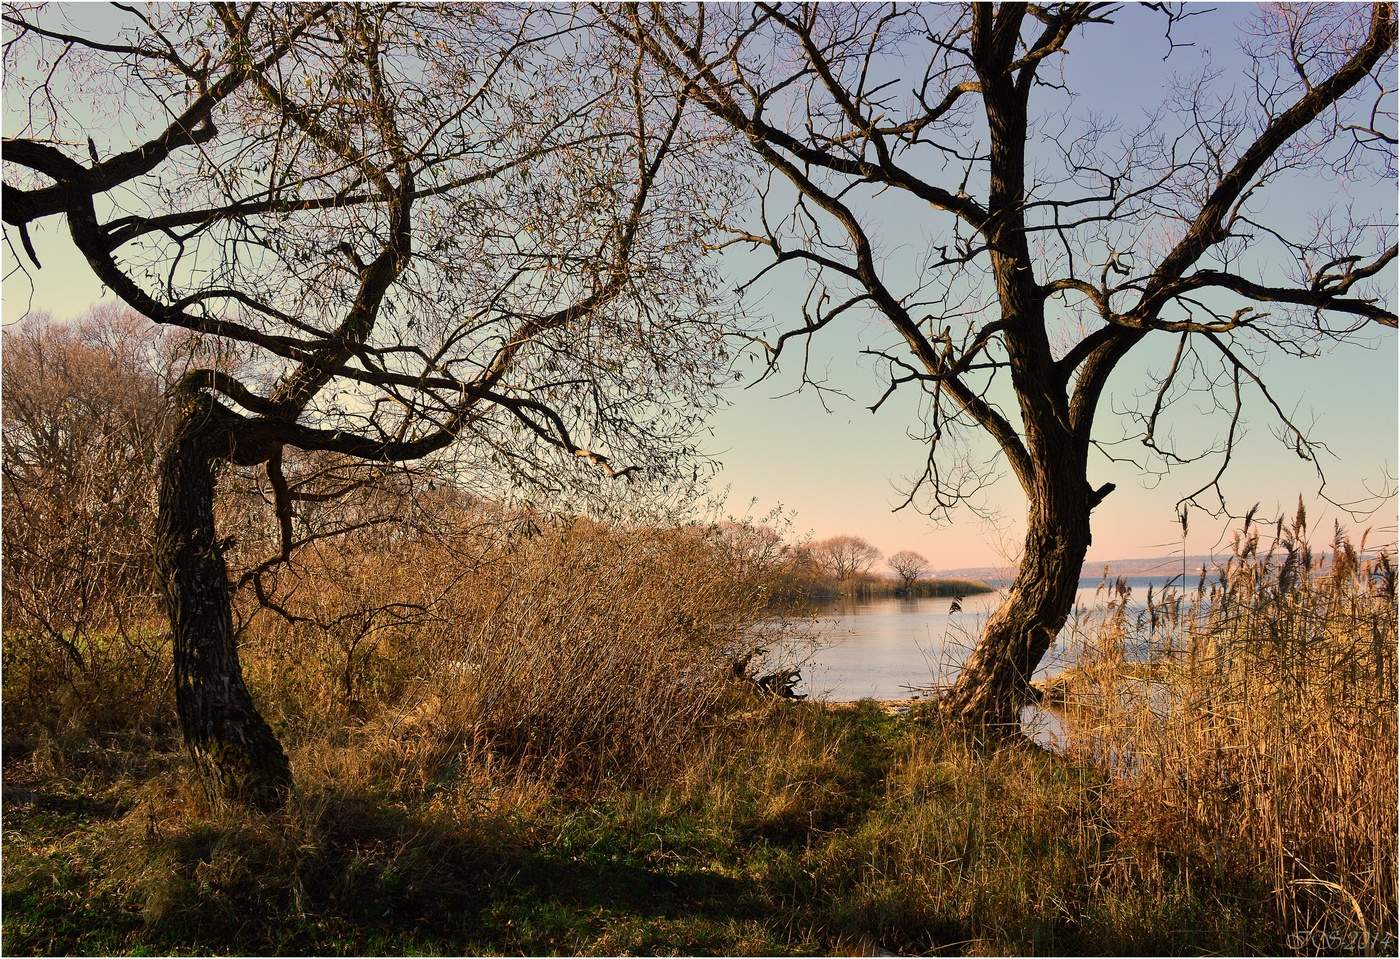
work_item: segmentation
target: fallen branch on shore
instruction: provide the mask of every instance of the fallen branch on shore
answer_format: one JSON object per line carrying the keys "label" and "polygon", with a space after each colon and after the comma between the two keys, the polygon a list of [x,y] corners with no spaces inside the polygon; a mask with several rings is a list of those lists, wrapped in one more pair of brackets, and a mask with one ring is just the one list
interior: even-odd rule
{"label": "fallen branch on shore", "polygon": [[767,651],[763,648],[757,647],[740,658],[731,662],[731,669],[735,678],[754,687],[761,694],[787,699],[802,700],[807,698],[807,694],[795,692],[795,688],[802,680],[800,668],[781,668],[773,672],[757,676],[750,673],[749,669],[752,662]]}

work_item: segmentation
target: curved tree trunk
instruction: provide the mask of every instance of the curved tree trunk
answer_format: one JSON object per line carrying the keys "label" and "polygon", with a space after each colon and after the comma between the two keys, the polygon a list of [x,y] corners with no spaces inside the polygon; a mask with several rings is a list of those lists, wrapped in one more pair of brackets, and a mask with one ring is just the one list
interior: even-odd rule
{"label": "curved tree trunk", "polygon": [[1066,470],[1058,474],[1040,473],[1029,505],[1028,528],[1022,559],[1007,598],[991,616],[980,639],[942,705],[946,715],[969,726],[1009,733],[1017,732],[1021,708],[1032,700],[1031,676],[1060,631],[1072,609],[1090,536],[1090,511],[1108,489],[1096,494],[1086,485],[1082,470]]}
{"label": "curved tree trunk", "polygon": [[173,634],[176,704],[186,745],[212,798],[240,800],[267,810],[283,804],[291,786],[290,765],[276,737],[256,709],[244,682],[233,630],[227,568],[215,534],[214,513],[215,470],[220,456],[217,432],[209,428],[208,409],[195,396],[176,400],[181,407],[161,460],[156,547],[158,573]]}

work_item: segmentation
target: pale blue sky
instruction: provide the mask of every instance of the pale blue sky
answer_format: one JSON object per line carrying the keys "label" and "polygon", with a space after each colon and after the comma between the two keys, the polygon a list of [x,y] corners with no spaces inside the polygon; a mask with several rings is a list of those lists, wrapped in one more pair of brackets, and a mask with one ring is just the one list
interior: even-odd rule
{"label": "pale blue sky", "polygon": [[[884,337],[882,325],[855,315],[814,341],[814,365],[854,399],[829,398],[830,414],[812,393],[781,397],[798,383],[792,365],[762,385],[730,391],[730,404],[714,418],[706,447],[725,464],[718,483],[730,487],[730,507],[742,513],[752,498],[756,516],[779,504],[793,513],[794,529],[822,536],[846,532],[864,535],[887,553],[911,547],[927,555],[935,568],[999,564],[1019,547],[1023,501],[1015,481],[1007,476],[987,495],[985,505],[1003,518],[993,525],[964,512],[953,525],[938,527],[915,511],[890,512],[903,497],[895,487],[922,468],[924,450],[905,433],[918,425],[915,396],[896,396],[874,415],[865,410],[881,392],[880,380],[856,350]],[[1343,347],[1317,361],[1272,359],[1265,372],[1286,409],[1296,407],[1337,456],[1327,464],[1334,498],[1352,500],[1388,485],[1397,461],[1397,342],[1394,333],[1376,327],[1363,346]],[[1232,23],[1252,12],[1244,3],[1190,20],[1178,37],[1198,43],[1163,64],[1161,31],[1132,9],[1123,16],[1124,24],[1076,41],[1065,68],[1091,108],[1133,121],[1159,97],[1160,84],[1170,71],[1191,73],[1206,57],[1228,75],[1242,66]],[[1201,483],[1202,470],[1181,470],[1158,482],[1097,456],[1090,477],[1096,484],[1111,480],[1119,487],[1096,512],[1092,559],[1165,554],[1181,541],[1173,505],[1182,493]],[[1257,401],[1247,409],[1248,433],[1224,488],[1239,510],[1259,501],[1264,516],[1291,509],[1301,491],[1308,499],[1317,529],[1337,514],[1313,498],[1317,484],[1312,468],[1272,438],[1272,420]],[[32,230],[43,267],[32,292],[23,281],[5,284],[4,319],[10,323],[31,307],[63,317],[81,313],[101,296],[101,288],[55,222]],[[1350,200],[1396,214],[1395,186],[1357,188],[1338,183],[1333,196],[1280,195],[1269,212],[1286,217],[1302,215],[1320,200]],[[1109,423],[1114,396],[1131,396],[1144,368],[1165,362],[1173,340],[1150,337],[1113,377],[1100,420]],[[798,272],[777,276],[751,305],[775,324],[791,323],[807,286]],[[891,205],[881,208],[880,232],[892,248],[912,243],[927,233],[916,209]],[[1199,440],[1218,435],[1226,424],[1222,417],[1185,417],[1178,427],[1181,440]],[[1188,552],[1209,552],[1222,528],[1193,516]],[[1392,541],[1395,522],[1393,499],[1372,521]],[[730,267],[737,284],[754,261],[746,258]]]}

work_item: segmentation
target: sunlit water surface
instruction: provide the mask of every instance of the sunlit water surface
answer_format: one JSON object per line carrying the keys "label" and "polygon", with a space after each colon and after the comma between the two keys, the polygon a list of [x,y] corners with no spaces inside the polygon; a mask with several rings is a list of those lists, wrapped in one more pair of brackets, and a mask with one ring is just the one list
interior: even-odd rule
{"label": "sunlit water surface", "polygon": [[[955,677],[986,621],[1005,594],[999,591],[963,597],[960,612],[952,613],[953,598],[887,598],[864,601],[838,601],[821,610],[813,628],[821,646],[803,668],[805,693],[834,702],[864,699],[901,699],[911,696],[911,689],[947,683]],[[1103,612],[1107,597],[1100,577],[1082,580],[1071,620],[1036,672],[1040,679],[1072,664],[1077,644],[1069,640],[1076,630],[1082,634]],[[1022,719],[1039,739],[1051,745],[1060,733],[1057,717],[1031,708]],[[1130,606],[1144,602],[1149,585],[1160,590],[1171,577],[1134,577],[1125,579],[1133,591]]]}

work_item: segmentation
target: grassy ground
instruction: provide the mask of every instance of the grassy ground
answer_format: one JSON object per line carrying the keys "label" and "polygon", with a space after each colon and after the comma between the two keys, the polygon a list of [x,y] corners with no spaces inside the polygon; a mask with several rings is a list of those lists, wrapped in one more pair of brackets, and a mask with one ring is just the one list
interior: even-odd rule
{"label": "grassy ground", "polygon": [[180,756],[128,742],[55,763],[42,749],[6,757],[4,838],[4,948],[7,953],[528,953],[1112,953],[1251,952],[1283,949],[1266,887],[1121,835],[1101,797],[1103,785],[1092,771],[1022,747],[982,755],[913,718],[892,717],[871,705],[837,714],[806,705],[741,710],[678,774],[659,784],[571,789],[567,778],[449,766],[424,783],[350,777],[331,755],[300,756],[301,791],[287,813],[269,820],[207,809],[180,784]]}
{"label": "grassy ground", "polygon": [[[288,750],[299,788],[288,809],[272,818],[210,807],[190,785],[167,697],[168,652],[113,638],[100,661],[81,672],[39,632],[7,619],[4,639],[3,948],[10,953],[1045,954],[1394,954],[1397,910],[1395,564],[1337,537],[1326,573],[1315,568],[1301,514],[1262,556],[1257,529],[1247,530],[1225,568],[1194,591],[1138,598],[1116,585],[1102,615],[1072,632],[1077,670],[1050,694],[1072,734],[1060,757],[1024,746],[985,750],[939,727],[921,703],[896,716],[872,703],[841,711],[762,699],[733,677],[733,660],[758,644],[781,651],[791,625],[762,616],[781,579],[748,537],[726,528],[616,531],[580,524],[499,544],[479,567],[453,567],[454,547],[375,544],[302,567],[299,596],[336,615],[324,628],[262,618],[245,631],[242,661],[261,708]],[[428,618],[374,634],[337,613],[441,594]],[[1150,665],[1127,652],[1154,650]]]}

